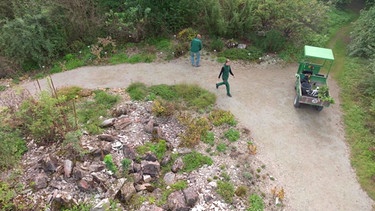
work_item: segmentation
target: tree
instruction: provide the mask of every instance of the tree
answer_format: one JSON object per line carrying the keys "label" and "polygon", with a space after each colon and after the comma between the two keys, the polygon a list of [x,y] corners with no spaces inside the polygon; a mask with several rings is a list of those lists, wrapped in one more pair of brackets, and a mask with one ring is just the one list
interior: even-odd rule
{"label": "tree", "polygon": [[349,45],[349,55],[354,56],[367,57],[367,58],[375,56],[375,21],[374,23],[375,17],[375,5],[368,10],[364,10],[360,13],[360,17],[358,19],[354,24],[354,28],[351,34],[351,41]]}

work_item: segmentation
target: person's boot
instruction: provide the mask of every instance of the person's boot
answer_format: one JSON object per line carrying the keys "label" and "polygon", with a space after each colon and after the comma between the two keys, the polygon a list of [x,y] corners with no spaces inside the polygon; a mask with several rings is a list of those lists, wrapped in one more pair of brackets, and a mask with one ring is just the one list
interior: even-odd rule
{"label": "person's boot", "polygon": [[232,97],[232,95],[231,94],[227,94],[227,96]]}

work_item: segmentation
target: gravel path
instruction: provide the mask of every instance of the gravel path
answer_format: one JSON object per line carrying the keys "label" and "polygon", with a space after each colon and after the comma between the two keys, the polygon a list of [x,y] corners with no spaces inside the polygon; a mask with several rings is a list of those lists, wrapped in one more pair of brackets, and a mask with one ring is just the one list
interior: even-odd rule
{"label": "gravel path", "polygon": [[[374,203],[360,187],[357,181],[355,173],[350,164],[348,148],[345,143],[337,84],[329,79],[330,91],[337,103],[319,112],[308,106],[302,106],[298,109],[293,108],[295,73],[297,69],[297,64],[284,66],[269,64],[242,64],[233,62],[232,68],[236,78],[230,78],[232,98],[227,97],[224,86],[216,90],[215,85],[219,71],[222,65],[207,58],[203,57],[202,66],[198,68],[190,66],[187,58],[180,59],[165,63],[139,64],[123,64],[114,66],[84,67],[51,76],[56,87],[70,86],[74,85],[86,88],[117,88],[126,87],[132,82],[142,82],[149,85],[160,84],[195,83],[218,95],[217,103],[222,109],[229,110],[237,117],[242,124],[251,129],[253,137],[258,145],[258,155],[265,164],[267,168],[280,183],[284,185],[287,203],[285,210],[295,211],[339,211],[371,211]],[[36,82],[29,82],[22,85],[33,93],[38,92]],[[41,79],[40,83],[43,89],[48,88],[46,81]]]}

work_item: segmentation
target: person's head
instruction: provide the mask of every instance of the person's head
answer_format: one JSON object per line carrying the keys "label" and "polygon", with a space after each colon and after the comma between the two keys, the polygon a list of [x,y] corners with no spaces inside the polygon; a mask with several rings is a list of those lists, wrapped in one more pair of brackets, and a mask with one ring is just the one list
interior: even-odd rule
{"label": "person's head", "polygon": [[228,65],[230,64],[230,60],[228,59],[227,58],[225,64]]}
{"label": "person's head", "polygon": [[196,38],[200,39],[202,37],[200,36],[202,35],[198,34],[197,33]]}

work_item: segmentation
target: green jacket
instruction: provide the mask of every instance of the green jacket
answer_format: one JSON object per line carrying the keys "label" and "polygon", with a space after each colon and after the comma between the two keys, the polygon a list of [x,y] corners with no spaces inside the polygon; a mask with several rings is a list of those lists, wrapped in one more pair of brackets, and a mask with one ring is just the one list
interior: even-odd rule
{"label": "green jacket", "polygon": [[224,66],[223,66],[219,75],[218,78],[220,78],[221,74],[223,79],[223,80],[227,80],[229,78],[229,74],[231,74],[233,77],[234,75],[231,70],[231,67],[226,65],[225,63]]}
{"label": "green jacket", "polygon": [[229,77],[229,73],[233,76],[234,76],[232,72],[232,70],[229,65],[224,64],[224,65],[221,69],[219,76],[219,79],[222,73],[223,75],[223,80],[227,80]]}
{"label": "green jacket", "polygon": [[191,42],[191,52],[195,52],[193,53],[199,52],[202,48],[202,41],[200,39],[196,38],[194,38]]}

